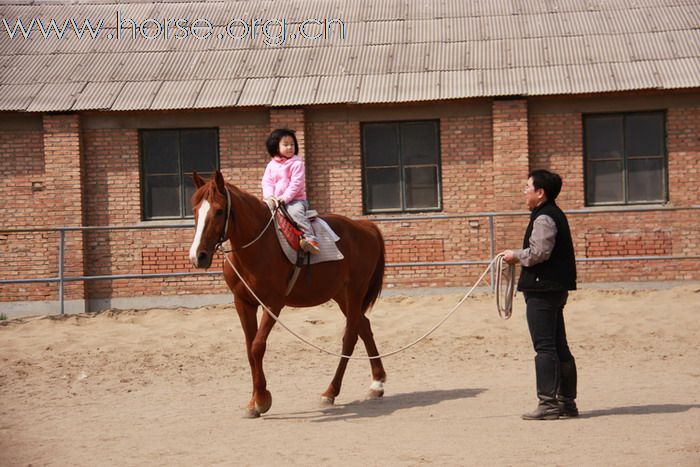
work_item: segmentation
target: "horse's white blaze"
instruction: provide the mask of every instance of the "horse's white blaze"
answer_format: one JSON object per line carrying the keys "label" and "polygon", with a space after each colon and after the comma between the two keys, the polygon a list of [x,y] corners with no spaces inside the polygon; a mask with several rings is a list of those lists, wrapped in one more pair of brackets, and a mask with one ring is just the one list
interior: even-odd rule
{"label": "horse's white blaze", "polygon": [[375,380],[371,383],[370,390],[375,391],[382,391],[384,390],[384,386],[383,382]]}
{"label": "horse's white blaze", "polygon": [[196,231],[195,236],[193,242],[189,251],[189,257],[192,264],[196,267],[198,266],[197,261],[197,253],[200,244],[203,231],[205,227],[207,214],[210,208],[210,205],[208,201],[204,200],[200,206],[198,212],[198,218],[199,220],[196,227]]}

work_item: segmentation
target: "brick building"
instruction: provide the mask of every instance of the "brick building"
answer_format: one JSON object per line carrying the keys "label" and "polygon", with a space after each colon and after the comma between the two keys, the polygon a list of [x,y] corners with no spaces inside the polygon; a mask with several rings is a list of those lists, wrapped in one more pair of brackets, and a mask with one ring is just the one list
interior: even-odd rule
{"label": "brick building", "polygon": [[[226,3],[70,2],[42,5],[3,5],[0,14],[5,21],[0,42],[0,258],[0,279],[55,278],[59,272],[58,227],[139,226],[150,229],[72,230],[65,232],[64,276],[69,277],[192,272],[186,257],[193,229],[168,227],[192,224],[188,203],[191,170],[207,173],[220,168],[229,182],[256,194],[267,158],[263,144],[270,129],[285,126],[296,129],[306,163],[309,201],[315,210],[377,220],[387,240],[388,286],[469,286],[485,266],[466,262],[488,260],[492,252],[519,245],[527,221],[521,190],[529,169],[546,168],[561,173],[565,184],[558,202],[570,215],[582,282],[700,280],[697,264],[700,235],[700,22],[694,2],[678,0],[651,2],[555,0],[551,2],[447,1],[434,4],[418,1],[258,1]],[[66,282],[69,310],[151,303],[182,303],[189,298],[229,293],[218,275]],[[57,300],[57,283],[0,284],[0,310],[19,311]],[[75,37],[85,19],[104,23],[98,37]],[[52,19],[68,28],[62,38],[41,32]]]}

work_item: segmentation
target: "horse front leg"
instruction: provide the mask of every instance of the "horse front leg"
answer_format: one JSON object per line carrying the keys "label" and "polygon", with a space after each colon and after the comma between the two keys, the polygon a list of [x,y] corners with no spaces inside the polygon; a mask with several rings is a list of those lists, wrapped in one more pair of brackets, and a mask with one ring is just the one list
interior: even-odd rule
{"label": "horse front leg", "polygon": [[[254,387],[253,398],[253,410],[259,415],[265,413],[270,409],[272,402],[272,397],[266,386],[266,380],[263,368],[263,360],[266,349],[266,341],[276,321],[265,311],[263,312],[259,328],[252,343],[251,348],[252,357],[254,362],[254,372],[253,383]],[[269,308],[275,316],[279,316],[281,307]]]}
{"label": "horse front leg", "polygon": [[255,362],[252,350],[252,344],[258,330],[257,319],[256,315],[257,311],[257,305],[252,305],[235,297],[234,302],[245,337],[246,350],[253,383],[253,392],[251,398],[246,407],[244,415],[245,418],[256,418],[261,415],[255,408],[255,381],[256,377]]}

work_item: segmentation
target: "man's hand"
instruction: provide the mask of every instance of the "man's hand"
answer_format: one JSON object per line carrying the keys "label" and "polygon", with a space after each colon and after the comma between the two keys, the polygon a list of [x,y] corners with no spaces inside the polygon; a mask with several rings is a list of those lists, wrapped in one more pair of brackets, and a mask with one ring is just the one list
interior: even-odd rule
{"label": "man's hand", "polygon": [[502,252],[504,256],[504,261],[509,264],[512,265],[516,264],[520,261],[514,256],[514,252],[511,250],[506,250]]}

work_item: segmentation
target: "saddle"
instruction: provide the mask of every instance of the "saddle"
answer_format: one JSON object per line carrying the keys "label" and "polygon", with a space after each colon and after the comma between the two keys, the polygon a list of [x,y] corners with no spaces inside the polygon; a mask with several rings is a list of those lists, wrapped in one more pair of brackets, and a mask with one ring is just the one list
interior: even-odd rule
{"label": "saddle", "polygon": [[301,252],[300,239],[303,233],[300,227],[290,216],[284,204],[280,204],[275,214],[278,228],[285,238],[290,246],[297,252]]}

